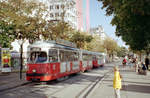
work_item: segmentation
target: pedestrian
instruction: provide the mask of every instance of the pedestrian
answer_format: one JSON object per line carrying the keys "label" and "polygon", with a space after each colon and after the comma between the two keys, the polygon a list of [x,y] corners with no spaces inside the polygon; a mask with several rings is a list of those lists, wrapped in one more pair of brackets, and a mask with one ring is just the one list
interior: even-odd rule
{"label": "pedestrian", "polygon": [[128,64],[130,67],[131,69],[132,65],[132,60],[133,59],[129,58],[129,63]]}
{"label": "pedestrian", "polygon": [[137,58],[137,57],[133,59],[134,66],[135,68],[135,72],[138,72],[138,66],[140,63]]}
{"label": "pedestrian", "polygon": [[114,73],[113,86],[115,93],[115,98],[120,98],[120,89],[122,88],[121,79],[122,81],[122,76],[120,74],[119,69],[116,65],[114,68]]}
{"label": "pedestrian", "polygon": [[147,70],[149,69],[148,64],[149,66],[149,60],[148,55],[145,59],[145,63]]}
{"label": "pedestrian", "polygon": [[141,74],[147,75],[145,74],[147,74],[146,69],[147,71],[146,65],[142,62],[141,61],[141,66],[139,66],[138,73]]}
{"label": "pedestrian", "polygon": [[122,62],[123,66],[124,67],[125,67],[127,62],[126,58],[124,58]]}

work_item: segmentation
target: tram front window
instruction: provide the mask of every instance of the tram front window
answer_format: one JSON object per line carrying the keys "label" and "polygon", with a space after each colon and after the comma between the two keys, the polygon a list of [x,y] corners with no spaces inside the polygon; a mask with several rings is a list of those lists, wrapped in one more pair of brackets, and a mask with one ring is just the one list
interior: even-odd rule
{"label": "tram front window", "polygon": [[47,61],[47,54],[44,52],[32,52],[30,57],[30,61],[34,63],[42,63]]}

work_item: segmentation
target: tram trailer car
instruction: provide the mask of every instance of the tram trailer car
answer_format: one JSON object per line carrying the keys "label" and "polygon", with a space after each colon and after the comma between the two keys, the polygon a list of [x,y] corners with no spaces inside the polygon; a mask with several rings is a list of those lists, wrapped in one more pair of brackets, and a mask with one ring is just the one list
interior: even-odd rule
{"label": "tram trailer car", "polygon": [[80,55],[81,65],[81,69],[79,69],[83,72],[89,70],[91,70],[93,67],[93,60],[92,62],[93,57],[92,52],[85,50],[80,50]]}
{"label": "tram trailer car", "polygon": [[[29,81],[48,81],[58,79],[62,77],[64,77],[74,73],[77,73],[81,71],[84,72],[84,71],[92,69],[94,67],[93,64],[94,64],[93,57],[96,52],[94,53],[89,51],[83,50],[81,50],[77,48],[65,45],[59,44],[53,41],[38,41],[28,46],[28,54],[27,52],[28,57],[27,70],[26,75],[26,79]],[[97,61],[96,61],[94,62],[99,62]]]}
{"label": "tram trailer car", "polygon": [[103,67],[105,63],[106,55],[105,53],[93,52],[92,51],[93,59],[93,67],[97,68],[98,67]]}

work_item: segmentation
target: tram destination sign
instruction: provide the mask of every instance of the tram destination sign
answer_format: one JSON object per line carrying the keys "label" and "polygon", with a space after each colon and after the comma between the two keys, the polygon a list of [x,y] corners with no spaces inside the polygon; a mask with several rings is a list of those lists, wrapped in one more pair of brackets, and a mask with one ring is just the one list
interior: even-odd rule
{"label": "tram destination sign", "polygon": [[35,47],[33,47],[29,50],[34,51],[41,51],[41,48]]}

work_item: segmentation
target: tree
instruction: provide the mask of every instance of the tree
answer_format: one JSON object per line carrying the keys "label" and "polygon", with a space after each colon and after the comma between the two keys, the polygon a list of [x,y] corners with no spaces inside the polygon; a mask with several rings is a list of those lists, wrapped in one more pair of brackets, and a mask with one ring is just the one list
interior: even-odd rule
{"label": "tree", "polygon": [[149,35],[150,29],[150,23],[146,21],[150,21],[150,15],[149,11],[150,7],[150,1],[146,0],[111,0],[97,0],[103,3],[103,7],[101,8],[106,8],[106,15],[111,16],[109,15],[113,15],[114,16],[111,22],[111,24],[116,26],[116,35],[121,36],[122,36],[122,39],[127,43],[125,44],[130,45],[131,49],[134,50],[138,50],[140,51],[144,49],[145,50],[149,49],[150,39],[150,33]]}
{"label": "tree", "polygon": [[75,35],[74,33],[70,40],[72,42],[76,43],[77,47],[79,48],[86,49],[86,47],[87,49],[86,44],[92,41],[93,37],[91,35],[87,35],[85,32],[81,32],[77,31],[76,33],[75,31]]}
{"label": "tree", "polygon": [[99,36],[95,35],[94,37],[93,35],[93,39],[89,44],[88,42],[87,49],[88,50],[98,52],[105,52],[105,50],[103,46],[103,42],[100,38]]}
{"label": "tree", "polygon": [[15,26],[11,25],[7,25],[4,21],[0,21],[0,43],[1,47],[10,48],[11,48],[11,43],[14,39],[14,37],[12,33],[13,33],[13,27]]}
{"label": "tree", "polygon": [[[39,20],[39,15],[41,17],[42,17],[41,12],[43,8],[44,7],[34,1],[20,0],[7,0],[5,1],[1,1],[0,4],[0,19],[1,17],[0,23],[3,25],[0,25],[1,34],[0,36],[1,38],[5,38],[5,36],[9,36],[9,39],[8,37],[5,39],[4,46],[7,46],[6,43],[10,43],[9,44],[15,39],[21,40],[20,47],[21,58],[20,75],[20,79],[22,79],[22,75],[23,61],[22,55],[23,51],[23,44],[26,39],[28,39],[35,38],[37,34],[39,38],[39,28],[41,27],[42,19]],[[9,40],[9,41],[6,40],[10,39]],[[37,15],[38,17],[36,17]],[[41,28],[40,30],[42,30]],[[37,13],[39,14],[36,14]]]}
{"label": "tree", "polygon": [[127,49],[124,47],[118,47],[117,56],[120,57],[125,57],[127,54]]}
{"label": "tree", "polygon": [[57,21],[49,21],[49,23],[47,23],[46,30],[44,34],[43,35],[45,39],[54,40],[59,39],[57,38],[67,40],[70,38],[69,33],[73,32],[73,30],[71,26],[66,22],[61,20]]}
{"label": "tree", "polygon": [[103,46],[106,50],[108,55],[109,55],[110,58],[111,56],[113,61],[113,55],[116,54],[116,53],[118,49],[118,47],[117,42],[116,42],[113,40],[109,38],[106,38],[104,41]]}

